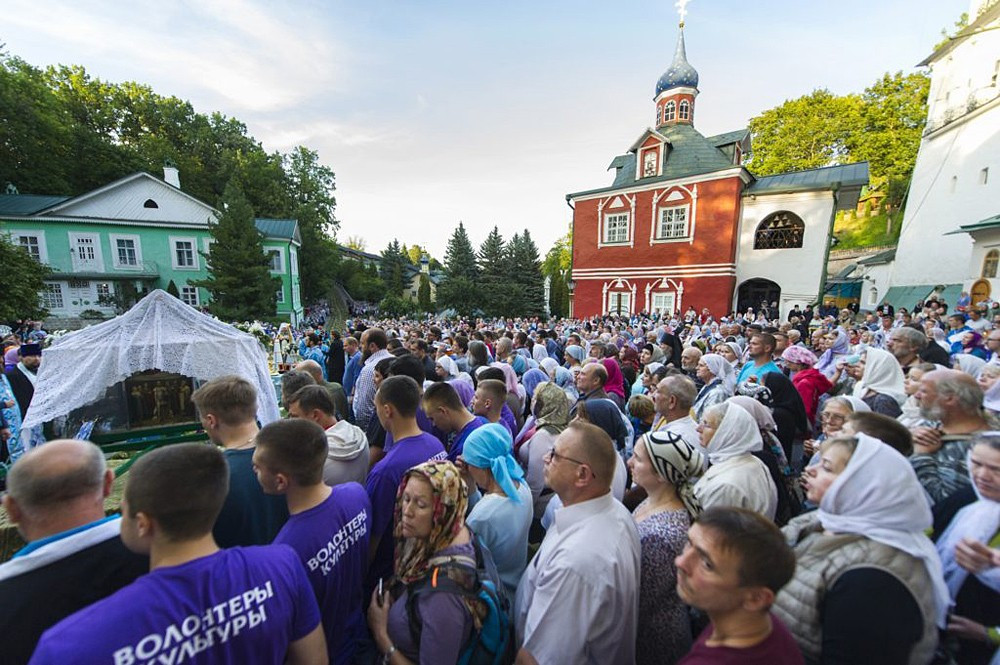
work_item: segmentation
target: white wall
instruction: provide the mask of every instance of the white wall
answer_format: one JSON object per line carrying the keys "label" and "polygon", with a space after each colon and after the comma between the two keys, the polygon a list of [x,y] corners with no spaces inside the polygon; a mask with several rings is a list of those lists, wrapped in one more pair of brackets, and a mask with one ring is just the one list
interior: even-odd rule
{"label": "white wall", "polygon": [[[966,278],[973,244],[968,234],[942,235],[963,225],[977,222],[997,214],[997,202],[1000,195],[1000,76],[994,81],[1000,59],[1000,30],[993,29],[966,39],[932,65],[928,118],[928,130],[920,146],[904,214],[904,220],[892,277],[892,285],[961,282]],[[987,185],[981,184],[981,171],[989,168]],[[928,279],[928,266],[933,268],[934,278]],[[1000,21],[995,21],[992,26],[1000,28]]]}
{"label": "white wall", "polygon": [[[891,261],[883,264],[870,266],[859,266],[856,276],[862,277],[862,282],[859,307],[863,310],[874,310],[882,301],[888,292],[893,265]],[[873,303],[871,296],[871,288],[875,288],[875,298]]]}
{"label": "white wall", "polygon": [[[781,287],[780,310],[783,316],[796,304],[801,308],[816,301],[824,265],[825,248],[828,238],[831,212],[833,207],[833,194],[829,190],[789,194],[762,195],[756,197],[744,196],[743,201],[736,266],[736,278],[737,288],[734,294],[734,307],[740,286],[749,279],[761,278],[773,281]],[[789,211],[798,215],[805,224],[802,248],[757,250],[753,248],[756,229],[760,222],[770,214],[778,211]]]}

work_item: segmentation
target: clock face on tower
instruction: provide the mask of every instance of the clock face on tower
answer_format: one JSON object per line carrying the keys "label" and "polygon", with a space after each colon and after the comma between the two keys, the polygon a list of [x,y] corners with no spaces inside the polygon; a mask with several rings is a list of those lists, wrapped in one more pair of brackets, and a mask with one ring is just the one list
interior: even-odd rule
{"label": "clock face on tower", "polygon": [[656,155],[655,151],[651,150],[644,153],[643,160],[643,177],[656,176]]}

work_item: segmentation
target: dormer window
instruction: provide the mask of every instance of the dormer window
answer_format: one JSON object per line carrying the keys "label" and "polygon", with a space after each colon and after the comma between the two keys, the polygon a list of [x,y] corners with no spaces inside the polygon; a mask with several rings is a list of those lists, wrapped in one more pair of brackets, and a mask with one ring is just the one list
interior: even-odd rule
{"label": "dormer window", "polygon": [[152,199],[148,199],[144,202],[143,207],[149,209],[158,209],[158,204]]}
{"label": "dormer window", "polygon": [[643,177],[651,177],[657,175],[657,158],[655,150],[647,150],[643,156]]}
{"label": "dormer window", "polygon": [[682,100],[679,106],[679,120],[690,120],[690,103],[686,100]]}
{"label": "dormer window", "polygon": [[675,120],[676,110],[675,102],[672,100],[667,102],[664,106],[663,117],[663,121],[667,122]]}

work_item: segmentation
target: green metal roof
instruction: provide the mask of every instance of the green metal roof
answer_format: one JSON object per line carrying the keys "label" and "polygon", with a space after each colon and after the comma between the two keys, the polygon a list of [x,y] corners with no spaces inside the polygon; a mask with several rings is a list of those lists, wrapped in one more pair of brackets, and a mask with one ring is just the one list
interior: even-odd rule
{"label": "green metal roof", "polygon": [[879,265],[888,263],[894,260],[896,252],[896,248],[890,248],[892,249],[885,250],[859,260],[857,265],[863,265],[867,266],[874,265]]}
{"label": "green metal roof", "polygon": [[1000,227],[1000,214],[999,214],[992,217],[970,224],[960,226],[959,229],[945,233],[945,235],[951,235],[965,233],[970,233]]}
{"label": "green metal roof", "polygon": [[771,176],[760,177],[748,187],[748,192],[754,195],[828,189],[832,189],[835,184],[842,188],[859,187],[869,184],[868,161],[850,164],[833,166],[810,170],[784,173]]}
{"label": "green metal roof", "polygon": [[931,284],[929,285],[901,286],[896,286],[890,287],[880,302],[887,302],[896,308],[905,307],[909,310],[919,301],[923,300],[934,290],[935,285]]}
{"label": "green metal roof", "polygon": [[954,36],[950,38],[930,55],[916,66],[929,66],[946,55],[965,39],[988,29],[988,25],[994,20],[1000,17],[1000,4],[996,4],[985,10],[966,27]]}
{"label": "green metal roof", "polygon": [[4,194],[0,196],[0,215],[6,215],[25,216],[32,215],[69,199],[71,197],[59,196]]}
{"label": "green metal roof", "polygon": [[568,194],[567,198],[625,187],[637,184],[649,184],[724,170],[736,167],[727,156],[690,125],[678,124],[659,128],[655,131],[666,138],[669,148],[661,176],[635,179],[636,154],[634,152],[616,157],[609,168],[614,167],[618,169],[612,186]]}
{"label": "green metal roof", "polygon": [[291,219],[280,219],[258,218],[254,222],[258,230],[267,237],[272,238],[278,238],[295,241],[301,245],[301,237],[299,231],[297,220]]}
{"label": "green metal roof", "polygon": [[720,147],[734,143],[741,142],[749,136],[749,129],[744,128],[744,129],[737,130],[721,134],[708,137],[705,139],[710,143],[716,147]]}

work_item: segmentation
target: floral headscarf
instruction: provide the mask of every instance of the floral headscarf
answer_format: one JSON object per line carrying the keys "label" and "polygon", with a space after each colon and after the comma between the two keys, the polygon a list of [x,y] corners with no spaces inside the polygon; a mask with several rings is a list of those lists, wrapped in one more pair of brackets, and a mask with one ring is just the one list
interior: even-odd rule
{"label": "floral headscarf", "polygon": [[[429,568],[429,560],[436,552],[449,546],[465,526],[464,519],[468,501],[467,487],[455,464],[446,461],[429,461],[411,468],[404,475],[397,492],[394,514],[394,537],[397,543],[395,550],[395,568],[396,580],[409,585],[425,576]],[[433,497],[432,533],[426,538],[404,538],[402,532],[402,496],[410,480],[417,475],[431,485]]]}
{"label": "floral headscarf", "polygon": [[563,389],[553,383],[540,384],[536,389],[535,415],[537,427],[548,429],[552,433],[557,435],[565,429],[569,420],[570,403]]}

